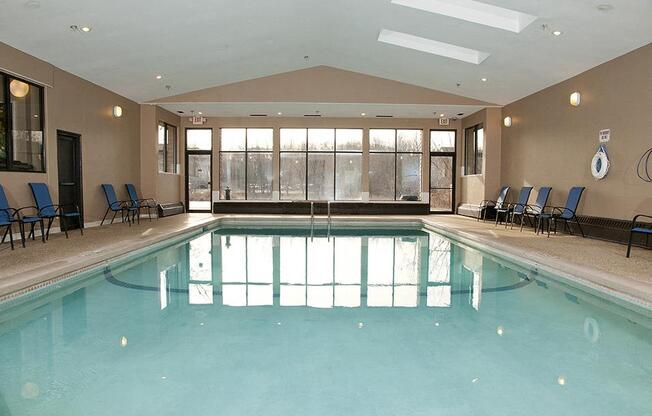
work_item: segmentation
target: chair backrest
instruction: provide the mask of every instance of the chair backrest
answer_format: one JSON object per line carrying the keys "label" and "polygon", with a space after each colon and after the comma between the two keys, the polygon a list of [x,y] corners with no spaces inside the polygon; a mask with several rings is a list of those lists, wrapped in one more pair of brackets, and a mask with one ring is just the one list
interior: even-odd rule
{"label": "chair backrest", "polygon": [[534,211],[538,213],[542,212],[546,205],[550,195],[552,188],[550,187],[541,187],[538,192],[536,201],[533,207]]}
{"label": "chair backrest", "polygon": [[568,198],[565,206],[566,210],[565,210],[560,214],[560,218],[565,219],[572,219],[578,208],[582,194],[586,187],[572,187],[569,191]]}
{"label": "chair backrest", "polygon": [[29,183],[36,205],[39,211],[40,216],[47,217],[53,217],[57,215],[56,211],[56,207],[54,207],[49,191],[47,184],[43,183]]}
{"label": "chair backrest", "polygon": [[139,199],[138,196],[135,186],[132,184],[125,184],[130,200],[134,203],[137,203],[138,199]]}
{"label": "chair backrest", "polygon": [[100,184],[104,192],[109,208],[113,210],[120,210],[120,203],[117,199],[116,194],[114,188],[112,184]]}
{"label": "chair backrest", "polygon": [[522,187],[519,196],[517,203],[517,204],[514,208],[514,212],[517,213],[523,213],[525,210],[525,206],[526,206],[533,188],[531,187]]}
{"label": "chair backrest", "polygon": [[498,197],[496,201],[496,205],[498,208],[502,208],[506,200],[510,187],[508,186],[503,186],[499,192],[499,193]]}
{"label": "chair backrest", "polygon": [[9,204],[3,187],[0,184],[0,223],[6,223],[11,221],[11,215],[9,211]]}

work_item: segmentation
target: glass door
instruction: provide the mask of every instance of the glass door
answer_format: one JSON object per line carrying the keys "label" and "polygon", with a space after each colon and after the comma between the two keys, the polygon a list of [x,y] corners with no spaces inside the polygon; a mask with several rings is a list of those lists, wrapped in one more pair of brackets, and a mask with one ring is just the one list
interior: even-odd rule
{"label": "glass door", "polygon": [[432,130],[430,133],[430,181],[429,189],[430,197],[430,211],[433,213],[453,213],[455,209],[455,184],[456,154],[455,150],[456,138],[456,130]]}
{"label": "glass door", "polygon": [[190,128],[186,130],[186,204],[188,212],[212,212],[212,129]]}

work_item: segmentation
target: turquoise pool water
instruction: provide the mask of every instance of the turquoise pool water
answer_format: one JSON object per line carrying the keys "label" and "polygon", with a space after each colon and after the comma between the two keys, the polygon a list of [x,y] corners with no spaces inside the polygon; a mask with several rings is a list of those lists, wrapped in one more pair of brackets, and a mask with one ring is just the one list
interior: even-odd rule
{"label": "turquoise pool water", "polygon": [[197,235],[185,241],[67,282],[27,298],[0,305],[0,415],[312,415],[652,415],[652,326],[650,318],[572,288],[554,279],[454,243],[434,233],[412,230],[334,231],[334,235],[311,238],[303,230],[222,230]]}

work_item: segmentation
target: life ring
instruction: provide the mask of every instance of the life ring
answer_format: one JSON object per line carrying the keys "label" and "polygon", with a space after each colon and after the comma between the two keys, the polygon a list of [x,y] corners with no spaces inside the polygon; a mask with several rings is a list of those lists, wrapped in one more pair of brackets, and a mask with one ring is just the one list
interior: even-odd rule
{"label": "life ring", "polygon": [[591,164],[591,172],[593,177],[597,179],[603,179],[607,174],[610,167],[610,162],[606,150],[602,144],[593,157]]}

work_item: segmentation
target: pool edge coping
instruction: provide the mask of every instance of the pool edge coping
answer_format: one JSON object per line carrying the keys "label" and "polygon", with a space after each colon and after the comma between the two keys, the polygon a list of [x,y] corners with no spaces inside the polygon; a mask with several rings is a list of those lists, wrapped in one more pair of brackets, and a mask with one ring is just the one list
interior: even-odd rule
{"label": "pool edge coping", "polygon": [[[509,245],[464,231],[435,221],[429,218],[409,216],[388,218],[358,217],[333,218],[332,225],[370,225],[380,227],[387,227],[412,225],[436,232],[473,248],[550,275],[559,277],[566,283],[579,289],[599,293],[626,306],[633,306],[652,311],[652,300],[636,295],[638,289],[612,273],[590,268],[566,261],[545,257],[539,254],[532,254]],[[178,229],[147,239],[138,240],[123,248],[112,249],[80,262],[65,265],[54,271],[41,272],[28,278],[9,285],[9,289],[0,288],[0,303],[13,300],[36,290],[44,288],[87,272],[99,269],[110,263],[127,259],[145,252],[158,249],[162,245],[174,244],[174,240],[185,239],[195,233],[231,223],[231,225],[243,225],[254,222],[263,225],[294,224],[298,226],[305,225],[310,218],[302,216],[278,217],[269,216],[215,215],[183,229]],[[315,223],[321,225],[327,223],[324,218],[315,219]],[[13,274],[8,280],[17,277]]]}

